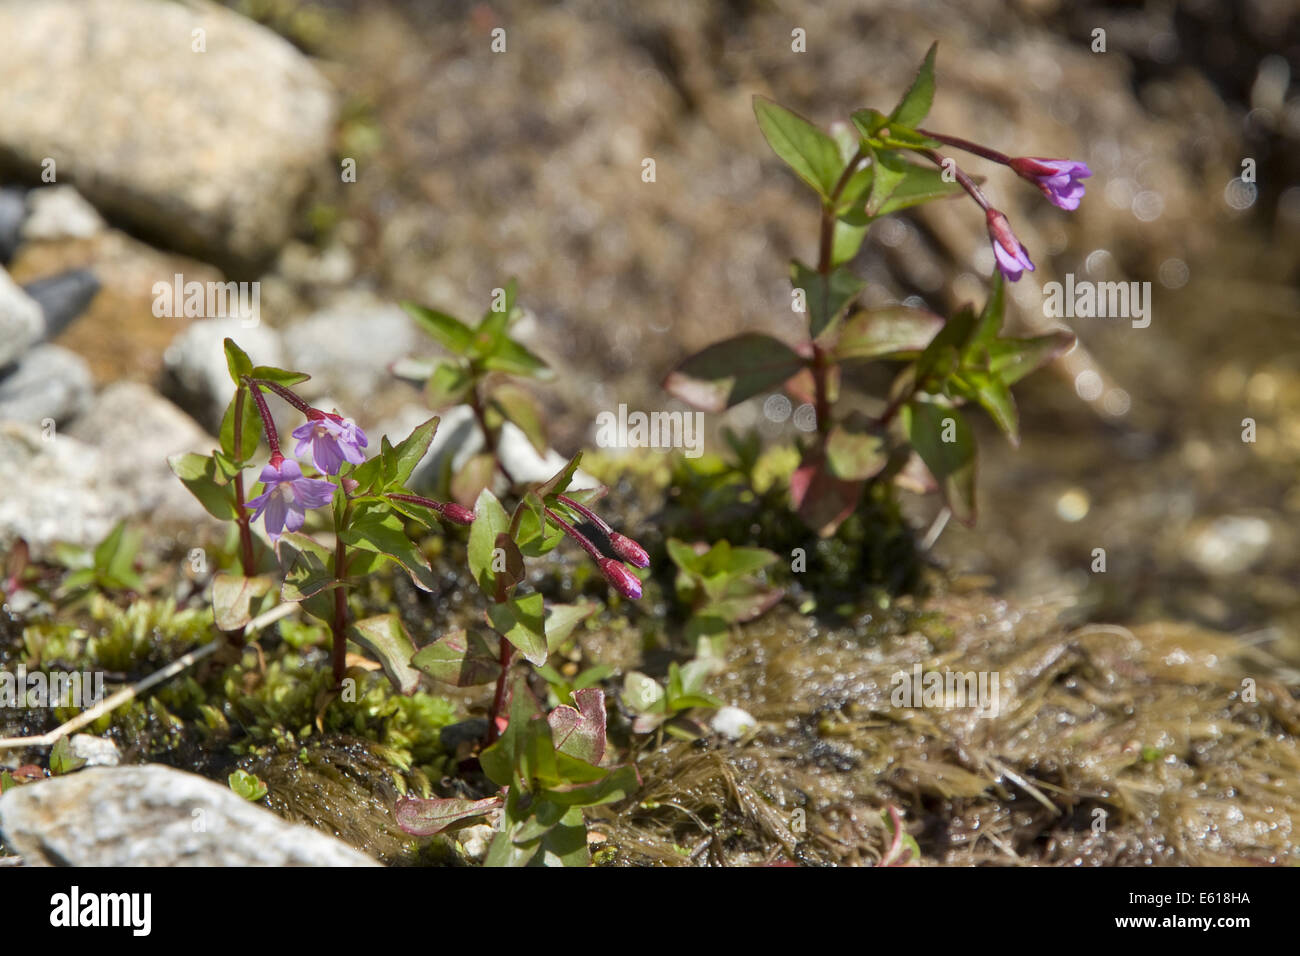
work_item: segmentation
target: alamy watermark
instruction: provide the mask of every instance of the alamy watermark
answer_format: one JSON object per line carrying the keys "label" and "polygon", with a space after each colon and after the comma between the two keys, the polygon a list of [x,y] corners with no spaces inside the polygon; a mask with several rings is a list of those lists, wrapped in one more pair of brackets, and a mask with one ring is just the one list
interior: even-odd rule
{"label": "alamy watermark", "polygon": [[659,411],[651,412],[635,411],[629,412],[626,404],[619,404],[617,413],[605,410],[596,416],[596,443],[598,447],[627,449],[642,448],[669,449],[683,449],[686,458],[699,458],[703,452],[703,412]]}
{"label": "alamy watermark", "polygon": [[158,281],[150,288],[154,296],[152,312],[155,317],[190,318],[237,318],[245,328],[254,327],[260,324],[260,282],[200,282],[194,279],[186,283],[182,274],[176,273],[171,282]]}
{"label": "alamy watermark", "polygon": [[85,709],[100,703],[104,698],[104,675],[102,671],[96,672],[35,671],[29,674],[24,665],[18,664],[16,671],[0,671],[0,707],[39,709],[58,707],[74,707]]}
{"label": "alamy watermark", "polygon": [[1151,282],[1096,282],[1089,280],[1076,281],[1073,273],[1066,273],[1064,285],[1055,281],[1044,284],[1044,315],[1049,318],[1131,318],[1133,328],[1146,328],[1151,323]]}
{"label": "alamy watermark", "polygon": [[974,708],[981,719],[995,717],[999,714],[1000,686],[999,673],[986,671],[973,672],[923,670],[921,663],[915,663],[911,672],[897,671],[891,677],[891,705],[896,708],[915,707],[950,709]]}

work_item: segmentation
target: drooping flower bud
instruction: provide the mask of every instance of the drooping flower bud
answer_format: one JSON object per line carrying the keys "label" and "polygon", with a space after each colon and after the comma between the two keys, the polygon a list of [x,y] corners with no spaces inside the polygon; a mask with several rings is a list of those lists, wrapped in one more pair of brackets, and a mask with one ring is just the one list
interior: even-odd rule
{"label": "drooping flower bud", "polygon": [[1008,164],[1017,174],[1038,186],[1048,200],[1060,208],[1070,211],[1077,209],[1086,189],[1081,180],[1093,175],[1086,163],[1071,160],[1018,157],[1010,160]]}
{"label": "drooping flower bud", "polygon": [[444,518],[457,524],[467,526],[472,524],[475,519],[475,513],[472,511],[458,504],[449,502],[443,505],[441,513]]}
{"label": "drooping flower bud", "polygon": [[642,588],[640,580],[621,562],[611,558],[603,557],[598,560],[598,564],[605,578],[616,591],[625,597],[635,601],[642,596]]}
{"label": "drooping flower bud", "polygon": [[620,558],[638,568],[647,568],[650,563],[649,557],[645,550],[634,540],[618,532],[610,532],[609,539],[613,550]]}
{"label": "drooping flower bud", "polygon": [[1005,215],[996,209],[989,207],[986,213],[989,234],[998,267],[1009,281],[1018,281],[1025,270],[1034,271],[1035,267],[1024,248],[1012,231]]}

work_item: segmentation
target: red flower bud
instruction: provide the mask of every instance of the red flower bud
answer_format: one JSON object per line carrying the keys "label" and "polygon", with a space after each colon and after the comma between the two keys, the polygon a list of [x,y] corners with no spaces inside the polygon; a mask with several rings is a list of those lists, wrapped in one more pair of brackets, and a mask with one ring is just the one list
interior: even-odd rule
{"label": "red flower bud", "polygon": [[647,568],[650,563],[649,557],[645,550],[634,540],[618,532],[611,532],[609,538],[613,550],[620,558],[638,568]]}
{"label": "red flower bud", "polygon": [[458,524],[467,526],[472,524],[475,518],[475,513],[468,509],[455,503],[447,503],[443,505],[441,513],[444,518]]}
{"label": "red flower bud", "polygon": [[622,563],[612,558],[600,558],[598,564],[603,574],[612,587],[622,595],[633,600],[639,599],[642,595],[642,588],[640,580]]}

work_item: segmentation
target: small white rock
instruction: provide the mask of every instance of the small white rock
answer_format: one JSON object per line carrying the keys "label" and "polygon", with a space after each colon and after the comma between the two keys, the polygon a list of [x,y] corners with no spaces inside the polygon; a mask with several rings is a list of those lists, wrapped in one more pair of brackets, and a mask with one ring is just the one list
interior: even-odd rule
{"label": "small white rock", "polygon": [[753,731],[757,726],[757,722],[753,716],[743,709],[733,706],[724,706],[717,711],[711,723],[712,729],[719,734],[733,740],[738,740]]}

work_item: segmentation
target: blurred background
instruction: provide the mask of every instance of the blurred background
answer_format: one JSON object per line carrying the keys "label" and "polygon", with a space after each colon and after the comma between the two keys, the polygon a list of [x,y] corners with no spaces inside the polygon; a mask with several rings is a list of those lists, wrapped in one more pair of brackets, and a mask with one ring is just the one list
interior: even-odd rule
{"label": "blurred background", "polygon": [[[750,105],[759,92],[828,125],[867,105],[888,110],[938,39],[938,94],[927,126],[1016,154],[1086,160],[1094,172],[1080,211],[1066,215],[1004,170],[969,159],[1039,266],[1015,286],[1010,320],[1019,330],[1046,329],[1042,285],[1065,277],[1151,283],[1150,327],[1099,318],[1070,320],[1082,348],[1017,389],[1025,439],[1017,451],[983,428],[979,525],[947,527],[933,549],[938,559],[1018,600],[1066,599],[1075,618],[1133,623],[1167,616],[1233,632],[1300,660],[1300,324],[1300,83],[1300,6],[1291,0],[1101,3],[1028,0],[563,3],[240,0],[224,4],[162,0],[0,0],[0,374],[0,546],[22,535],[38,554],[57,539],[94,543],[122,516],[148,514],[163,530],[203,519],[163,463],[169,452],[206,449],[229,390],[219,343],[230,334],[258,361],[311,371],[312,399],[335,404],[373,434],[421,420],[420,394],[390,377],[389,363],[433,349],[394,303],[409,298],[473,319],[511,275],[529,312],[521,337],[561,373],[541,392],[555,448],[567,454],[591,443],[600,410],[674,408],[657,384],[688,351],[745,329],[796,339],[786,263],[815,255],[816,206],[761,139]],[[857,262],[872,306],[904,301],[944,312],[984,299],[993,263],[979,210],[965,200],[931,205],[875,227]],[[257,281],[259,322],[157,307],[158,291],[179,275],[186,282]],[[707,425],[757,428],[772,441],[793,440],[794,424],[764,419],[761,398]],[[912,499],[908,514],[923,529],[937,505]]]}

